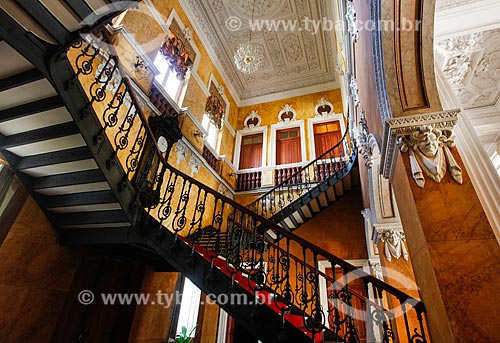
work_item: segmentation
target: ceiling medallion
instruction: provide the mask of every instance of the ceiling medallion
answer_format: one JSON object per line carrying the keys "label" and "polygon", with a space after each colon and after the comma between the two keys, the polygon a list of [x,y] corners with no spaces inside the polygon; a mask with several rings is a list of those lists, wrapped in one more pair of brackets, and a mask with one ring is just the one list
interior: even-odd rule
{"label": "ceiling medallion", "polygon": [[250,42],[240,44],[234,56],[234,62],[237,69],[241,72],[245,74],[250,74],[254,73],[262,66],[264,59],[264,55],[257,45],[251,44]]}
{"label": "ceiling medallion", "polygon": [[[264,59],[264,55],[261,49],[256,45],[251,43],[252,39],[252,30],[250,30],[248,43],[241,43],[238,48],[234,56],[234,62],[237,69],[241,72],[245,74],[251,74],[256,72],[260,68],[263,63]],[[255,8],[255,0],[254,0],[252,4],[251,20],[253,23]]]}

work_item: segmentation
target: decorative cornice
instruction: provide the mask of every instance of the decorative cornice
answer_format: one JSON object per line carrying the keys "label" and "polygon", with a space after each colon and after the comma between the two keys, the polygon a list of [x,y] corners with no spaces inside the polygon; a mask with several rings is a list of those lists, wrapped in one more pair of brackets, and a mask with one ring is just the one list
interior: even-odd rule
{"label": "decorative cornice", "polygon": [[399,137],[407,136],[425,126],[431,126],[434,128],[445,131],[451,131],[457,122],[459,110],[457,109],[425,114],[421,114],[396,118],[386,119],[384,131],[384,138],[385,146],[383,146],[382,158],[383,170],[383,176],[391,180],[393,176],[397,155],[396,151]]}
{"label": "decorative cornice", "polygon": [[447,129],[452,131],[458,120],[459,109],[445,111],[432,113],[415,115],[389,119],[386,122],[393,133],[398,136],[401,136],[410,134],[421,126],[425,126],[432,125],[437,128],[443,130]]}

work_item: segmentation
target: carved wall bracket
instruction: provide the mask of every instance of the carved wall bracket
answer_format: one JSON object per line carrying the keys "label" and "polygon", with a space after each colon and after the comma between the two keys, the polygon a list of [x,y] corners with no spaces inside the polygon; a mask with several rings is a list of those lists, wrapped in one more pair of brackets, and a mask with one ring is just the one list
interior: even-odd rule
{"label": "carved wall bracket", "polygon": [[448,166],[452,177],[457,183],[462,184],[462,172],[450,150],[455,145],[451,130],[442,130],[435,128],[434,124],[432,125],[422,126],[418,128],[410,134],[405,136],[399,137],[398,141],[401,146],[401,151],[409,153],[410,164],[413,178],[419,187],[423,188],[425,184],[424,174],[431,179],[439,183],[445,175]]}
{"label": "carved wall bracket", "polygon": [[192,154],[189,161],[189,165],[191,169],[191,176],[192,176],[198,172],[201,166],[201,161],[197,157]]}
{"label": "carved wall bracket", "polygon": [[368,168],[371,168],[373,163],[372,153],[371,149],[371,145],[369,141],[369,135],[370,135],[367,123],[365,116],[365,113],[363,109],[361,109],[359,123],[357,129],[356,135],[359,143],[359,151],[362,157],[365,164]]}
{"label": "carved wall bracket", "polygon": [[177,160],[176,163],[179,164],[180,162],[185,160],[187,155],[189,151],[188,147],[180,140],[176,143],[174,150],[177,156]]}
{"label": "carved wall bracket", "polygon": [[384,243],[384,252],[388,261],[392,261],[392,257],[398,259],[402,256],[408,262],[409,256],[405,244],[406,238],[400,223],[396,223],[394,224],[375,224],[372,238],[375,243],[382,242]]}
{"label": "carved wall bracket", "polygon": [[398,146],[409,152],[412,163],[412,173],[417,184],[422,188],[424,184],[423,177],[423,173],[438,182],[442,179],[442,163],[448,163],[453,178],[459,183],[461,183],[461,171],[453,157],[449,149],[455,146],[452,134],[453,127],[457,124],[459,109],[432,113],[415,115],[389,119],[385,120],[384,138],[384,142],[382,154],[383,175],[385,178],[392,179],[397,157],[397,150]]}

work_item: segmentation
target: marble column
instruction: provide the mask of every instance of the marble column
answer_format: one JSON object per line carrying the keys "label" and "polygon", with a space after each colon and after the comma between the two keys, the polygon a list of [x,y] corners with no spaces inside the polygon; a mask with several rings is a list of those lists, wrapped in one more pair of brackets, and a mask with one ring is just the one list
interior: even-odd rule
{"label": "marble column", "polygon": [[496,342],[500,326],[500,293],[498,289],[500,282],[500,248],[462,160],[453,144],[452,130],[457,121],[458,111],[445,111],[441,112],[403,117],[386,120],[386,142],[399,142],[404,151],[401,155],[394,144],[394,150],[388,150],[388,155],[397,154],[395,163],[385,164],[386,169],[392,177],[392,184],[397,202],[417,283],[421,290],[422,299],[426,306],[429,330],[433,342],[471,342],[475,341]]}

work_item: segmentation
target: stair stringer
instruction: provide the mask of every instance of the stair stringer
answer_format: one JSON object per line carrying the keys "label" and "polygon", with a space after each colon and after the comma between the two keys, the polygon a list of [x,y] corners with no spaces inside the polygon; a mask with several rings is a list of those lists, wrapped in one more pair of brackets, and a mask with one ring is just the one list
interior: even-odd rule
{"label": "stair stringer", "polygon": [[[170,231],[162,226],[150,216],[141,228],[140,233],[148,245],[156,251],[164,260],[189,279],[207,295],[237,294],[248,299],[253,299],[253,295],[235,281],[231,288],[231,279],[223,272],[215,266],[211,267],[208,261],[180,238],[175,239],[175,235]],[[310,343],[312,339],[286,320],[281,331],[281,316],[272,309],[266,305],[247,305],[219,304],[227,313],[239,320],[240,324],[264,342],[279,342],[278,338],[284,331],[289,339],[293,339],[293,343]]]}
{"label": "stair stringer", "polygon": [[[310,217],[301,215],[303,222],[292,229],[287,228],[291,231],[294,231],[309,220],[313,218],[327,208],[333,203],[337,201],[360,183],[356,181],[359,177],[352,174],[357,171],[357,152],[354,152],[355,156],[349,164],[344,169],[345,171],[340,178],[337,174],[330,175],[330,177],[314,186],[313,188],[303,194],[297,199],[267,219],[283,227],[284,221],[293,217],[293,214],[317,199],[324,193],[328,202],[326,206],[322,206],[318,200],[319,212],[310,211],[311,215]],[[329,200],[327,193],[332,188],[335,195],[335,200]],[[348,176],[350,176],[350,189],[348,190],[344,183]],[[340,194],[334,188],[339,185],[342,187],[344,193]]]}

